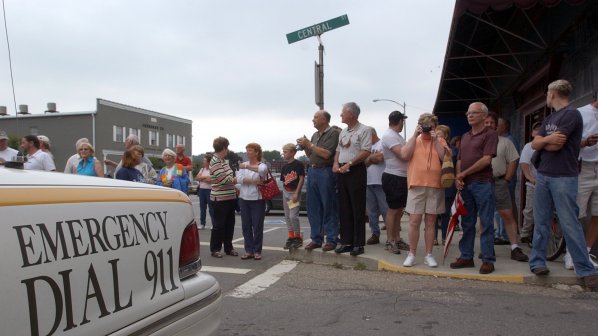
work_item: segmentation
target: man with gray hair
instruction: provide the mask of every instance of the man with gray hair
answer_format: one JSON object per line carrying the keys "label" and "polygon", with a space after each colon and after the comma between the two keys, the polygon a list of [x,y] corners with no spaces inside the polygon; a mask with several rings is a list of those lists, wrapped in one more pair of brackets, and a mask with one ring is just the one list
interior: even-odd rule
{"label": "man with gray hair", "polygon": [[590,261],[587,249],[582,226],[578,219],[579,208],[576,202],[578,191],[578,160],[583,129],[583,121],[580,112],[568,101],[572,91],[572,85],[567,80],[557,80],[548,85],[546,96],[546,105],[555,111],[545,118],[538,133],[532,143],[532,148],[536,150],[539,156],[539,161],[535,160],[537,168],[536,187],[534,198],[534,223],[533,246],[529,262],[530,270],[536,275],[541,276],[549,273],[546,263],[547,248],[553,207],[556,211],[577,276],[583,279],[587,288],[594,290],[598,290],[598,273]]}
{"label": "man with gray hair", "polygon": [[366,167],[364,163],[370,154],[372,145],[371,129],[358,121],[360,110],[359,106],[352,101],[343,105],[341,115],[342,123],[347,124],[347,128],[343,129],[340,134],[332,170],[337,174],[337,188],[338,192],[341,246],[335,249],[336,253],[350,252],[353,257],[364,253],[365,237],[365,222],[367,179]]}
{"label": "man with gray hair", "polygon": [[455,186],[460,192],[467,211],[462,221],[462,237],[459,243],[460,256],[456,261],[450,264],[451,268],[455,269],[475,267],[473,259],[474,255],[474,243],[476,235],[476,222],[479,214],[481,231],[480,240],[482,264],[479,270],[481,274],[492,273],[495,269],[493,216],[495,209],[495,203],[492,165],[492,158],[496,156],[498,139],[497,131],[485,126],[484,122],[488,114],[488,108],[481,101],[470,104],[466,114],[471,130],[462,135],[456,170]]}

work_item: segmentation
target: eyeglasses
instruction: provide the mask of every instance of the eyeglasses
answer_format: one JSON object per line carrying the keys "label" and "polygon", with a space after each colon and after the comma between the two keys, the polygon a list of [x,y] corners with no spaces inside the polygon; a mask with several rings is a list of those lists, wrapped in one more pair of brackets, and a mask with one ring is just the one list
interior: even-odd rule
{"label": "eyeglasses", "polygon": [[467,113],[466,111],[466,116],[471,116],[483,113],[482,111],[468,111]]}

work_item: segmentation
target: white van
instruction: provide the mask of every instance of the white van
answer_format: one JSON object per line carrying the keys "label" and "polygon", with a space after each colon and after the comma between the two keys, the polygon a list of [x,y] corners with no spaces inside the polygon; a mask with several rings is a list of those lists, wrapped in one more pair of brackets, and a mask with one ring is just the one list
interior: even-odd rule
{"label": "white van", "polygon": [[187,196],[177,190],[131,182],[102,178],[4,168],[0,167],[0,321],[1,335],[209,335],[215,333],[220,322],[221,288],[212,276],[200,272],[199,239],[191,202]]}

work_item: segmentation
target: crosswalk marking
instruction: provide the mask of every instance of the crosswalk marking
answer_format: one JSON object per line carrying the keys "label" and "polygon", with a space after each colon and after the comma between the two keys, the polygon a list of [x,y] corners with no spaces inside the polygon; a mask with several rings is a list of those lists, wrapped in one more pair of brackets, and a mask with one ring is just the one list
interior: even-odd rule
{"label": "crosswalk marking", "polygon": [[240,274],[246,274],[252,270],[252,269],[235,268],[227,267],[206,266],[202,266],[201,271],[211,273],[219,273]]}
{"label": "crosswalk marking", "polygon": [[[271,228],[267,230],[264,230],[263,232],[264,234],[278,229],[281,227],[273,227],[275,228]],[[243,236],[242,238],[241,236],[240,238],[233,240],[232,243],[236,243],[236,242],[244,240]]]}
{"label": "crosswalk marking", "polygon": [[266,271],[234,289],[228,296],[236,298],[249,298],[258,293],[266,289],[270,286],[275,283],[285,274],[289,272],[297,266],[298,261],[284,260]]}

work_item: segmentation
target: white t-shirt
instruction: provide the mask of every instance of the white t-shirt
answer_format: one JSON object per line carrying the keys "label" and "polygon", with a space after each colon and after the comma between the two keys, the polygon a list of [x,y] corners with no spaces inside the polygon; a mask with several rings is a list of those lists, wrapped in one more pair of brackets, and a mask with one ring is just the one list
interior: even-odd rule
{"label": "white t-shirt", "polygon": [[[535,151],[532,147],[530,142],[526,144],[525,144],[521,152],[521,154],[519,164],[525,163],[529,165],[530,169],[530,173],[535,179],[536,175],[536,169],[532,163],[531,162],[531,158],[533,154]],[[533,188],[536,186],[534,185],[528,181],[527,180],[526,185]]]}
{"label": "white t-shirt", "polygon": [[383,152],[386,166],[384,172],[398,176],[407,177],[408,162],[400,159],[391,149],[398,145],[404,145],[406,142],[402,136],[397,132],[389,128],[384,133],[381,140],[383,148]]}
{"label": "white t-shirt", "polygon": [[[371,164],[367,169],[367,185],[382,185],[382,175],[384,171],[386,166],[384,161],[377,164]],[[384,151],[383,150],[382,141],[380,140],[372,145],[371,152],[372,154]]]}
{"label": "white t-shirt", "polygon": [[[583,127],[582,138],[584,139],[592,135],[598,134],[598,109],[594,108],[591,104],[589,104],[578,109],[581,114],[583,121]],[[598,162],[598,144],[594,144],[596,145],[590,146],[582,147],[580,151],[580,157],[583,161],[594,162]]]}
{"label": "white t-shirt", "polygon": [[10,147],[7,147],[5,150],[1,151],[0,152],[0,160],[3,160],[4,162],[9,161],[13,161],[13,157],[15,157],[18,153],[18,151]]}
{"label": "white t-shirt", "polygon": [[44,152],[40,149],[32,155],[27,155],[27,162],[24,163],[24,169],[29,170],[37,170],[54,171],[56,168],[54,163],[51,157],[48,153]]}
{"label": "white t-shirt", "polygon": [[80,158],[79,154],[73,154],[67,161],[65,165],[64,172],[64,173],[71,174],[76,174],[76,168],[78,164],[79,158]]}

